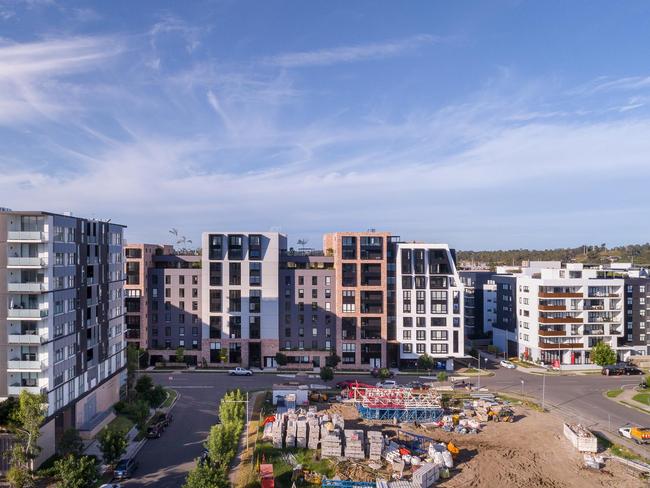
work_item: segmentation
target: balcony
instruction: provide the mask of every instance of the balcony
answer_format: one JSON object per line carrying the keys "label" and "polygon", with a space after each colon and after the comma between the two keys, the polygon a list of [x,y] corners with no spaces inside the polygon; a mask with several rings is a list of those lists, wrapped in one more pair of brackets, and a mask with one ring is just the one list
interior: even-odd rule
{"label": "balcony", "polygon": [[583,294],[579,292],[544,292],[540,291],[538,295],[541,298],[582,298]]}
{"label": "balcony", "polygon": [[567,306],[563,305],[539,305],[539,307],[538,307],[540,311],[565,311]]}
{"label": "balcony", "polygon": [[49,291],[49,286],[45,283],[32,282],[30,283],[7,283],[7,289],[9,292],[22,293],[40,293]]}
{"label": "balcony", "polygon": [[583,319],[579,317],[547,317],[539,316],[539,323],[582,323]]}
{"label": "balcony", "polygon": [[28,371],[39,372],[45,369],[45,363],[41,361],[37,360],[23,360],[15,359],[10,361],[9,359],[7,369],[10,372],[15,372]]}
{"label": "balcony", "polygon": [[39,345],[43,342],[47,340],[47,337],[38,335],[37,333],[26,333],[22,334],[8,334],[8,344],[35,344]]}
{"label": "balcony", "polygon": [[16,308],[9,308],[7,320],[39,320],[48,317],[48,309],[38,309]]}
{"label": "balcony", "polygon": [[566,330],[546,329],[540,329],[538,332],[540,336],[548,336],[552,337],[561,336],[566,336],[567,334]]}
{"label": "balcony", "polygon": [[9,257],[7,261],[7,268],[41,268],[47,266],[47,260],[43,258],[35,257]]}
{"label": "balcony", "polygon": [[8,387],[8,394],[12,396],[19,396],[21,391],[26,391],[29,393],[37,395],[43,392],[41,388],[37,386],[28,386],[12,385]]}
{"label": "balcony", "polygon": [[540,339],[539,344],[539,348],[547,350],[575,349],[580,349],[586,347],[581,343],[558,343],[542,341]]}
{"label": "balcony", "polygon": [[39,231],[9,231],[8,233],[7,242],[46,242],[48,239],[47,233]]}

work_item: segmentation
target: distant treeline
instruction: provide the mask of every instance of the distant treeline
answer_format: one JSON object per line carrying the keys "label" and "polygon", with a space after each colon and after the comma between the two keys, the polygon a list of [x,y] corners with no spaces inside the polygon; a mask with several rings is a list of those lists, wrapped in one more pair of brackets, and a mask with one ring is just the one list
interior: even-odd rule
{"label": "distant treeline", "polygon": [[579,262],[587,264],[602,264],[614,262],[632,262],[637,265],[650,265],[650,243],[629,245],[609,248],[604,243],[600,245],[585,245],[574,248],[563,248],[540,250],[519,249],[511,250],[481,251],[457,251],[458,262],[464,266],[470,263],[485,264],[489,266],[506,265],[519,265],[523,261],[548,261]]}

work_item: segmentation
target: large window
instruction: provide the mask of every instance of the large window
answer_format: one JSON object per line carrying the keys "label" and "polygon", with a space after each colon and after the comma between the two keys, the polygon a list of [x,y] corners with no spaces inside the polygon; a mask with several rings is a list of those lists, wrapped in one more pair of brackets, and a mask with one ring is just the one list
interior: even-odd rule
{"label": "large window", "polygon": [[222,312],[222,290],[210,290],[210,300],[209,304],[210,308],[210,312],[215,313]]}
{"label": "large window", "polygon": [[254,260],[258,260],[262,258],[262,235],[249,235],[248,240],[248,255],[249,259]]}
{"label": "large window", "polygon": [[262,286],[262,263],[258,262],[251,262],[249,265],[249,286]]}
{"label": "large window", "polygon": [[342,236],[342,259],[356,259],[356,237],[352,236]]}
{"label": "large window", "polygon": [[209,260],[219,260],[223,259],[223,235],[209,235]]}
{"label": "large window", "polygon": [[375,236],[364,236],[360,238],[360,258],[363,260],[381,260],[383,257],[383,238]]}
{"label": "large window", "polygon": [[209,282],[210,286],[222,286],[222,262],[210,262],[209,267]]}
{"label": "large window", "polygon": [[241,312],[241,290],[229,290],[229,312]]}
{"label": "large window", "polygon": [[229,263],[229,284],[236,286],[241,285],[241,263]]}
{"label": "large window", "polygon": [[239,260],[243,259],[243,236],[239,235],[228,235],[228,259],[233,260]]}

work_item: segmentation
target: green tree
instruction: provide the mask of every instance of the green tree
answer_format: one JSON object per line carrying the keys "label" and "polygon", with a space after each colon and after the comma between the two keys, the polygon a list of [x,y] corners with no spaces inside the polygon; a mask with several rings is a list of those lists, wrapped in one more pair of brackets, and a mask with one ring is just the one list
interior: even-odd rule
{"label": "green tree", "polygon": [[69,454],[77,455],[78,456],[82,454],[83,450],[83,442],[81,438],[77,429],[72,427],[65,430],[62,435],[58,448],[59,454],[62,456],[66,456]]}
{"label": "green tree", "polygon": [[70,454],[54,463],[54,468],[58,481],[57,488],[88,488],[93,486],[98,477],[97,466],[94,458],[87,456],[77,456]]}
{"label": "green tree", "polygon": [[284,353],[278,352],[275,355],[275,360],[278,366],[284,366],[286,365],[288,361],[287,357]]}
{"label": "green tree", "polygon": [[332,351],[332,354],[326,358],[326,366],[333,368],[337,367],[341,360],[340,356],[339,356]]}
{"label": "green tree", "polygon": [[332,368],[330,367],[322,367],[320,371],[320,376],[321,380],[326,381],[331,381],[334,377],[334,373]]}
{"label": "green tree", "polygon": [[644,382],[645,388],[650,388],[650,375],[649,375],[645,377]]}
{"label": "green tree", "polygon": [[99,436],[99,446],[103,456],[104,464],[112,465],[116,463],[126,451],[128,445],[128,441],[126,437],[126,433],[117,429],[110,429],[106,426],[101,432]]}
{"label": "green tree", "polygon": [[15,397],[10,397],[0,403],[0,426],[10,426],[14,419],[15,413],[19,406],[18,399]]}
{"label": "green tree", "polygon": [[418,369],[430,370],[433,369],[434,365],[434,361],[432,357],[425,353],[419,356],[417,361]]}
{"label": "green tree", "polygon": [[184,488],[229,488],[230,484],[226,472],[214,468],[206,463],[202,464],[199,463],[189,474],[183,487]]}
{"label": "green tree", "polygon": [[37,457],[41,449],[38,445],[38,440],[40,436],[40,428],[44,421],[46,409],[45,399],[43,395],[38,395],[29,393],[24,390],[19,394],[18,409],[14,411],[13,417],[16,427],[18,444],[22,445],[23,452],[27,462],[31,461]]}
{"label": "green tree", "polygon": [[12,488],[30,488],[35,486],[34,480],[29,470],[24,463],[16,464],[12,459],[12,464],[6,474],[6,478],[11,487]]}
{"label": "green tree", "polygon": [[139,356],[140,352],[138,348],[132,344],[128,344],[127,347],[127,398],[131,398],[131,392],[134,387],[136,377],[136,373],[139,367]]}
{"label": "green tree", "polygon": [[390,370],[387,368],[380,368],[378,372],[378,377],[383,380],[389,378],[391,375]]}
{"label": "green tree", "polygon": [[236,453],[237,445],[237,433],[233,426],[226,424],[218,424],[211,427],[208,438],[205,443],[205,447],[208,451],[208,455],[210,460],[213,465],[218,467],[223,466],[227,469],[230,462]]}
{"label": "green tree", "polygon": [[440,382],[444,382],[447,380],[448,376],[446,372],[439,372],[437,375],[437,380]]}
{"label": "green tree", "polygon": [[237,425],[243,428],[243,425],[246,414],[245,409],[245,396],[239,389],[226,392],[220,403],[219,413],[222,424],[233,425]]}
{"label": "green tree", "polygon": [[151,376],[145,374],[139,377],[135,385],[135,389],[138,395],[146,399],[154,386]]}
{"label": "green tree", "polygon": [[133,421],[136,423],[139,430],[143,431],[146,425],[147,420],[149,416],[150,411],[149,404],[146,400],[138,399],[129,406],[129,414]]}
{"label": "green tree", "polygon": [[592,347],[590,355],[592,362],[602,367],[603,366],[611,365],[616,363],[616,352],[606,343],[601,341]]}
{"label": "green tree", "polygon": [[184,348],[180,347],[179,346],[176,350],[176,355],[175,359],[177,363],[181,363],[184,362]]}

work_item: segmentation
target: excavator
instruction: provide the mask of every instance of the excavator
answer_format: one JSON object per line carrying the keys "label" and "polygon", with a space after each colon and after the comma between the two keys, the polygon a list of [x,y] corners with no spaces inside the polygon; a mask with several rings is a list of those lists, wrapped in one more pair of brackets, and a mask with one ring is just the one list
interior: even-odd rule
{"label": "excavator", "polygon": [[512,423],[514,420],[514,412],[511,408],[504,407],[497,411],[491,410],[488,413],[488,418],[496,422],[508,422]]}

